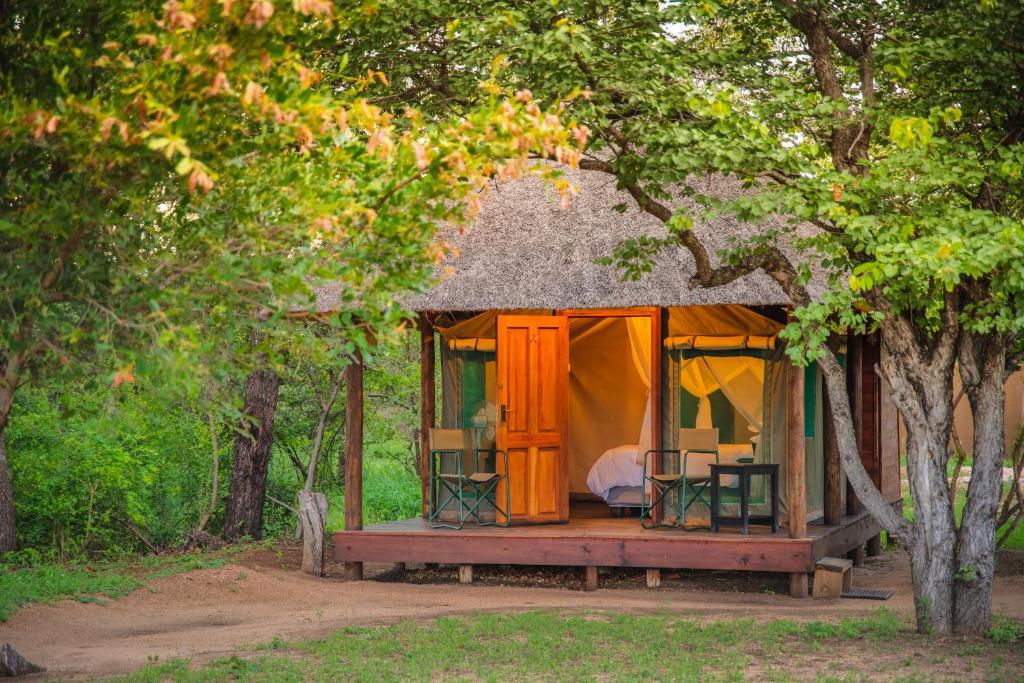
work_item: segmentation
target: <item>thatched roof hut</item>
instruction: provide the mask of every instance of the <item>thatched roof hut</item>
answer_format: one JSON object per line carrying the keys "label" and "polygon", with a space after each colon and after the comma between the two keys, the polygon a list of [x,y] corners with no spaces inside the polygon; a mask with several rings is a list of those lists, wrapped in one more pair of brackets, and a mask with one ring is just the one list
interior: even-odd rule
{"label": "thatched roof hut", "polygon": [[[611,255],[615,246],[628,239],[644,236],[665,237],[667,228],[658,219],[640,210],[627,192],[616,189],[615,178],[602,172],[568,170],[567,177],[580,191],[564,209],[554,189],[534,177],[497,184],[484,200],[478,217],[465,230],[447,228],[441,237],[456,247],[439,268],[440,280],[436,286],[411,300],[410,307],[416,311],[444,311],[531,308],[564,309],[718,304],[785,305],[791,303],[776,283],[761,271],[729,284],[714,288],[691,288],[688,283],[695,270],[693,258],[682,245],[666,247],[657,257],[652,271],[637,281],[624,281],[616,267],[596,264],[598,258]],[[697,223],[694,229],[717,261],[717,252],[763,228],[721,216],[711,223]],[[727,201],[746,192],[735,178],[711,177],[696,181],[697,190]],[[683,196],[678,203],[696,210],[696,202]]]}

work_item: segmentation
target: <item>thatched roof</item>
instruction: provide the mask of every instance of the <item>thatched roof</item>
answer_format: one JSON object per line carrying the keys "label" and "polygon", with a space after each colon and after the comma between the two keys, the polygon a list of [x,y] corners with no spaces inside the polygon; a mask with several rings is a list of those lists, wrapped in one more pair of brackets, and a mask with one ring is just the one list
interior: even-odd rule
{"label": "thatched roof", "polygon": [[[615,177],[594,171],[567,172],[569,180],[581,190],[564,210],[555,191],[538,179],[530,178],[498,184],[485,199],[477,219],[461,233],[453,229],[443,230],[443,237],[457,247],[438,269],[440,280],[432,289],[412,299],[409,306],[416,311],[445,311],[532,308],[554,309],[715,304],[786,305],[790,300],[768,276],[759,271],[722,287],[690,289],[687,281],[696,272],[691,254],[682,246],[664,249],[655,260],[653,271],[635,282],[623,282],[616,267],[597,265],[594,260],[612,253],[613,248],[624,240],[644,235],[665,236],[664,224],[638,208],[627,192],[615,190]],[[757,227],[722,217],[712,222],[693,227],[713,252],[730,246],[729,238],[753,234]],[[725,199],[737,197],[744,191],[738,180],[718,177],[696,181],[699,191]],[[627,207],[623,214],[613,209],[620,203]],[[692,200],[683,198],[681,202],[693,206]]]}

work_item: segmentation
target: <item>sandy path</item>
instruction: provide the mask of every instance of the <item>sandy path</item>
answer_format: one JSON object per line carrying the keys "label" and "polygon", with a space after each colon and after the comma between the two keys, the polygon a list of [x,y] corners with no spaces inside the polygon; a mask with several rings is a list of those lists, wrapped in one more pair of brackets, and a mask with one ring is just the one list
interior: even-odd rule
{"label": "sandy path", "polygon": [[[349,625],[387,622],[405,618],[427,618],[470,611],[548,608],[643,611],[658,609],[712,616],[811,619],[872,612],[883,602],[847,600],[825,603],[760,593],[708,592],[669,587],[656,590],[632,589],[606,589],[591,593],[553,588],[401,584],[372,581],[349,583],[336,578],[314,579],[294,570],[291,550],[287,556],[238,557],[238,563],[152,581],[149,586],[105,605],[65,602],[22,609],[0,628],[0,641],[10,641],[25,657],[48,668],[48,676],[71,678],[126,672],[142,666],[152,659],[191,657],[201,662],[231,652],[242,645],[266,642],[277,636],[287,639],[315,637]],[[858,587],[889,588],[898,592],[886,605],[908,616],[912,611],[907,565],[902,553],[894,553],[872,561],[855,576]],[[995,611],[1024,619],[1024,576],[1016,573],[997,580]]]}

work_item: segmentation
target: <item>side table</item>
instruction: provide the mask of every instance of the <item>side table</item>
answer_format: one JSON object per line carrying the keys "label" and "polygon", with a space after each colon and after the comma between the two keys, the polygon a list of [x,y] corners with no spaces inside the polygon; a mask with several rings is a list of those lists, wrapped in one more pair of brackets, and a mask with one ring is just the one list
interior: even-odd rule
{"label": "side table", "polygon": [[[777,534],[779,526],[778,518],[779,464],[775,463],[719,463],[710,465],[711,483],[711,531],[717,532],[720,526],[739,526],[741,534],[748,534],[750,523],[770,523],[772,532]],[[750,516],[749,510],[750,480],[751,476],[766,476],[770,478],[771,500],[771,513],[767,516]],[[739,479],[740,495],[740,517],[723,517],[720,513],[720,479],[722,475],[737,475]]]}

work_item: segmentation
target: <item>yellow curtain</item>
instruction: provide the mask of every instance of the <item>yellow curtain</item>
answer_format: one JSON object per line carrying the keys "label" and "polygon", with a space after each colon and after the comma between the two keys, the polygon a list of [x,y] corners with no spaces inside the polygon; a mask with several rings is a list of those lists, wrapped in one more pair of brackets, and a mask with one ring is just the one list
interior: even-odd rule
{"label": "yellow curtain", "polygon": [[653,447],[651,419],[651,371],[652,362],[651,339],[651,321],[649,317],[626,317],[626,321],[630,345],[631,354],[639,376],[646,388],[646,396],[644,416],[638,440],[641,450]]}

